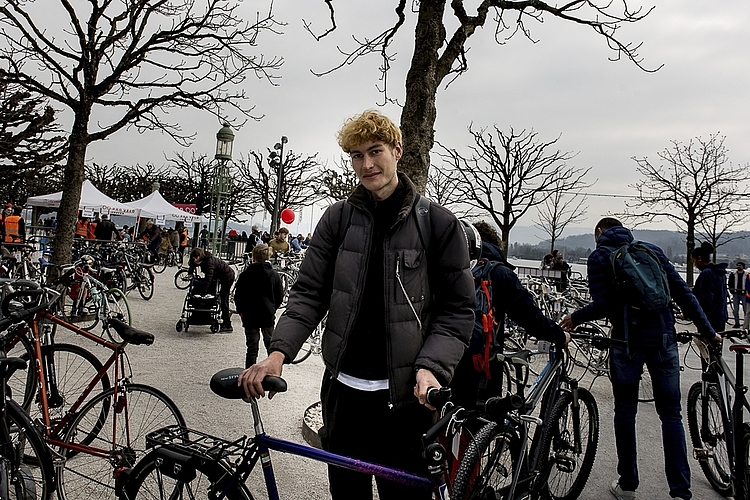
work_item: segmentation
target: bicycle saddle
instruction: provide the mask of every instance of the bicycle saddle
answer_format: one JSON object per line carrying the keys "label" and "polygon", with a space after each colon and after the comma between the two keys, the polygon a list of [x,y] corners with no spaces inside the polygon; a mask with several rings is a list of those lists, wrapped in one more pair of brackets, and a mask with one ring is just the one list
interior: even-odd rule
{"label": "bicycle saddle", "polygon": [[110,318],[108,321],[109,326],[114,328],[122,339],[131,344],[136,345],[151,345],[154,341],[154,335],[150,333],[139,330],[116,318]]}
{"label": "bicycle saddle", "polygon": [[[210,387],[213,392],[219,396],[226,399],[242,399],[246,398],[244,389],[236,384],[240,374],[244,369],[242,368],[228,368],[220,371],[213,375],[210,382]],[[280,392],[285,392],[288,386],[283,378],[271,376],[266,376],[263,381],[262,386],[265,391]]]}

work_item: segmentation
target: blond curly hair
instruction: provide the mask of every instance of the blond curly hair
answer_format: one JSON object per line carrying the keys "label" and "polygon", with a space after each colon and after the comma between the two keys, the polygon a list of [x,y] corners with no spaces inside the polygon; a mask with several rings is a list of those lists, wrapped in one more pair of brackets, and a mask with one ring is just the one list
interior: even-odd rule
{"label": "blond curly hair", "polygon": [[361,144],[371,141],[381,141],[392,148],[396,147],[402,140],[401,130],[387,117],[375,110],[368,110],[360,114],[347,119],[337,135],[337,139],[338,143],[344,152],[348,153]]}

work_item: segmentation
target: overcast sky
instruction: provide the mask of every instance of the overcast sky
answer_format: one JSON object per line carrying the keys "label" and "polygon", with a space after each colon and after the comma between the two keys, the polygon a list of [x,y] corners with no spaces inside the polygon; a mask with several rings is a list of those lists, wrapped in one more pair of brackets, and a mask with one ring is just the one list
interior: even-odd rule
{"label": "overcast sky", "polygon": [[[470,39],[469,71],[437,95],[436,139],[447,146],[464,150],[470,139],[467,126],[534,129],[544,141],[561,135],[558,148],[579,153],[569,164],[592,168],[589,181],[598,180],[590,192],[602,195],[589,198],[588,219],[581,225],[590,228],[606,211],[622,211],[623,199],[612,195],[633,195],[629,186],[637,180],[633,155],[658,161],[656,154],[670,145],[670,140],[686,141],[718,132],[725,136],[731,162],[746,165],[750,159],[750,30],[750,3],[746,0],[693,1],[661,0],[645,21],[621,27],[619,36],[623,41],[644,42],[640,52],[647,68],[664,67],[655,73],[646,73],[625,59],[614,63],[604,40],[591,29],[547,16],[544,23],[528,23],[536,43],[518,35],[501,46],[493,41],[494,27],[489,25]],[[353,48],[352,35],[372,38],[394,21],[396,0],[351,0],[336,2],[338,30],[318,43],[303,28],[302,19],[312,22],[314,31],[327,29],[328,11],[322,0],[277,0],[274,6],[277,19],[286,23],[283,35],[263,35],[259,40],[259,52],[285,57],[276,88],[263,81],[249,80],[245,88],[258,113],[266,116],[259,122],[251,122],[236,132],[235,155],[273,146],[283,134],[289,138],[288,147],[303,154],[317,153],[330,164],[340,155],[334,134],[346,118],[383,101],[377,89],[380,59],[374,54],[325,77],[316,77],[310,72],[327,70],[342,61],[336,47]],[[182,149],[164,135],[122,131],[104,143],[93,143],[88,151],[89,160],[107,164],[164,163],[163,156]],[[213,155],[219,123],[211,117],[192,110],[172,113],[186,131],[198,134],[191,150]],[[403,101],[403,84],[413,50],[414,15],[410,15],[393,48],[399,54],[390,75],[389,93]],[[266,2],[245,0],[238,11],[251,20]],[[401,108],[390,104],[379,109],[398,123]],[[305,213],[299,230],[306,232],[311,216]],[[519,224],[531,227],[534,217],[529,216]],[[672,228],[667,223],[651,227]]]}

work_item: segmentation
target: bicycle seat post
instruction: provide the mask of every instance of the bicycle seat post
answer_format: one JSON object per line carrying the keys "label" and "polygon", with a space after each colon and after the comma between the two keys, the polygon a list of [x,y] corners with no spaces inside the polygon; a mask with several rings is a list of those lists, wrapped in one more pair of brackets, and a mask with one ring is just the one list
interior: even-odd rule
{"label": "bicycle seat post", "polygon": [[256,398],[249,398],[249,402],[251,406],[252,413],[254,422],[254,427],[256,435],[265,434],[260,412]]}

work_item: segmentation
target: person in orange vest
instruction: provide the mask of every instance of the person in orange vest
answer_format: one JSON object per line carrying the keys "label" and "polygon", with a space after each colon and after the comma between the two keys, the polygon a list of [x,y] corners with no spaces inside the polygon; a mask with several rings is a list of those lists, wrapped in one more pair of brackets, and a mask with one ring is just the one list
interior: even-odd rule
{"label": "person in orange vest", "polygon": [[89,225],[88,218],[84,217],[80,217],[76,223],[75,228],[75,238],[87,238]]}
{"label": "person in orange vest", "polygon": [[184,257],[185,250],[188,244],[189,236],[187,229],[183,226],[179,233],[180,240],[178,250],[180,255]]}
{"label": "person in orange vest", "polygon": [[95,232],[96,227],[98,223],[98,217],[93,221],[89,222],[87,229],[87,231],[86,238],[92,240],[96,239]]}
{"label": "person in orange vest", "polygon": [[[4,227],[4,242],[9,243],[23,243],[25,239],[25,222],[21,216],[22,207],[18,206],[11,209],[6,208],[6,216],[5,214],[3,219]],[[10,215],[7,214],[10,210]]]}

